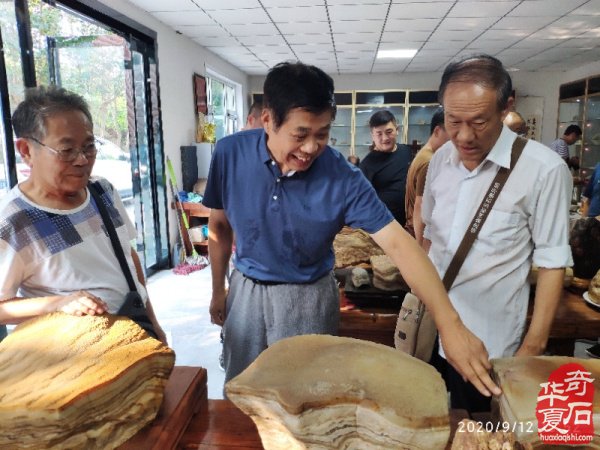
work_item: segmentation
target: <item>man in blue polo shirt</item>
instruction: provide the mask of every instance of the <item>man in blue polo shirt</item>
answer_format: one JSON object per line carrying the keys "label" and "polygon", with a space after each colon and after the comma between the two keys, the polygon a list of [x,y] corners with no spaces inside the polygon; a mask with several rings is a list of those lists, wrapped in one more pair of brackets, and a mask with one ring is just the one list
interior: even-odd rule
{"label": "man in blue polo shirt", "polygon": [[[320,69],[300,63],[280,63],[269,71],[263,87],[263,129],[243,131],[219,140],[215,149],[203,203],[211,209],[209,224],[209,251],[213,281],[213,289],[210,312],[213,323],[223,326],[226,382],[240,373],[268,346],[285,337],[308,333],[337,334],[339,315],[339,294],[332,271],[334,264],[333,239],[344,225],[366,230],[398,266],[405,280],[430,309],[438,327],[442,343],[451,364],[485,394],[501,393],[487,373],[490,367],[485,347],[462,323],[452,306],[434,267],[414,240],[394,219],[359,169],[347,163],[341,154],[327,145],[331,125],[336,113],[333,80]],[[224,284],[234,236],[236,240],[235,265],[228,293]]]}

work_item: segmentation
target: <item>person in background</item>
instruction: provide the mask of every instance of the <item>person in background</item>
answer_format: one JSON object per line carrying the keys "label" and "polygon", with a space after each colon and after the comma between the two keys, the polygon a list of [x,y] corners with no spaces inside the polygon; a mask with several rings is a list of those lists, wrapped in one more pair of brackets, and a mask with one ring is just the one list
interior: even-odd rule
{"label": "person in background", "polygon": [[250,107],[245,126],[242,130],[247,130],[257,128],[262,128],[263,124],[261,118],[263,106],[261,101],[254,101]]}
{"label": "person in background", "polygon": [[157,321],[145,288],[142,268],[137,254],[129,243],[137,235],[116,190],[106,179],[90,177],[97,153],[92,118],[88,105],[82,97],[61,88],[40,86],[26,91],[25,99],[17,107],[12,118],[15,133],[17,137],[15,144],[23,160],[31,169],[29,178],[16,186],[0,200],[0,324],[17,324],[27,319],[55,311],[60,311],[77,316],[116,313],[123,304],[129,288],[94,200],[90,195],[88,181],[99,191],[112,219],[132,274],[137,274],[136,287],[145,303],[147,313],[156,334],[163,343],[167,343],[165,335]]}
{"label": "person in background", "polygon": [[347,157],[348,162],[357,167],[360,165],[360,158],[357,156],[352,154]]}
{"label": "person in background", "polygon": [[441,107],[433,114],[430,125],[430,137],[425,145],[419,150],[409,168],[407,177],[405,206],[406,210],[406,223],[405,227],[410,234],[414,236],[418,243],[422,246],[423,238],[423,222],[421,216],[421,207],[428,166],[432,156],[438,148],[448,141],[448,136],[444,127],[444,113]]}
{"label": "person in background", "polygon": [[[209,248],[213,288],[210,310],[212,322],[224,327],[226,382],[240,373],[268,346],[285,337],[303,334],[337,334],[339,319],[339,292],[333,272],[334,262],[333,239],[344,225],[364,229],[390,256],[406,281],[429,308],[436,322],[444,348],[459,372],[478,386],[483,394],[501,393],[489,376],[488,355],[480,341],[465,328],[452,307],[435,269],[415,240],[398,224],[359,169],[350,165],[338,151],[328,146],[330,129],[336,113],[333,80],[318,67],[286,62],[271,68],[264,83],[263,129],[232,134],[218,141],[214,150],[204,202],[211,210],[209,221]],[[227,294],[225,283],[234,232],[236,237],[235,266]]]}
{"label": "person in background", "polygon": [[[571,176],[565,162],[543,144],[529,140],[467,256],[449,292],[450,299],[466,326],[484,343],[492,358],[543,354],[546,347],[550,328],[561,296],[565,267],[573,265],[568,243],[569,213],[572,185]],[[429,256],[441,276],[445,273],[449,264],[499,168],[510,166],[511,150],[517,135],[502,123],[512,104],[512,84],[510,76],[499,60],[488,55],[480,55],[450,63],[444,71],[439,89],[439,98],[445,113],[445,128],[450,140],[433,155],[429,165],[422,207],[425,247],[429,249]],[[482,396],[451,367],[447,366],[442,371],[451,394],[452,407],[466,409],[471,412],[490,410],[490,399]],[[533,262],[540,267],[530,327],[525,330],[530,288],[527,277]],[[451,361],[442,344],[439,355]]]}
{"label": "person in background", "polygon": [[359,167],[365,176],[372,184],[378,196],[391,212],[398,223],[404,227],[406,221],[405,202],[405,192],[408,169],[412,159],[412,151],[410,146],[402,144],[397,144],[398,128],[396,119],[390,111],[382,110],[373,114],[369,120],[369,125],[373,142],[370,153],[364,158]]}
{"label": "person in background", "polygon": [[557,139],[548,146],[557,153],[565,162],[569,163],[569,146],[575,143],[582,136],[582,131],[580,127],[573,124],[568,126],[563,134],[563,136]]}
{"label": "person in background", "polygon": [[525,120],[521,114],[515,111],[511,111],[507,113],[507,114],[503,122],[510,130],[516,133],[521,136],[525,137],[527,134],[529,129]]}
{"label": "person in background", "polygon": [[595,168],[593,173],[588,182],[582,194],[582,215],[585,217],[593,217],[600,216],[600,163],[598,163]]}

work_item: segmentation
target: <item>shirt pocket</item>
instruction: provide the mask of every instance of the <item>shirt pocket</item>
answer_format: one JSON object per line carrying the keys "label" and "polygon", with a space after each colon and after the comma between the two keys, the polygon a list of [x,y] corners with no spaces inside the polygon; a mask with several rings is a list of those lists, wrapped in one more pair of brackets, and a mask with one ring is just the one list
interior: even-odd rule
{"label": "shirt pocket", "polygon": [[520,219],[520,214],[516,212],[509,212],[496,210],[492,209],[483,226],[474,244],[474,248],[482,253],[491,255],[504,252],[508,246],[515,244],[518,239],[518,234]]}

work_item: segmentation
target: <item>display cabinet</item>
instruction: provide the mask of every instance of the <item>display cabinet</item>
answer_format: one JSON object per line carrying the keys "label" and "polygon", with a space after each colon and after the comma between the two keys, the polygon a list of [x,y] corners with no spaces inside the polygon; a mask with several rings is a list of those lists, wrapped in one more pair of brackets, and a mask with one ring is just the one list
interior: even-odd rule
{"label": "display cabinet", "polygon": [[588,86],[584,110],[584,121],[582,141],[582,148],[581,166],[585,173],[583,174],[586,178],[592,174],[593,169],[600,160],[600,76],[588,79]]}
{"label": "display cabinet", "polygon": [[438,96],[438,91],[409,91],[408,104],[409,102],[407,133],[405,142],[409,144],[416,144],[420,146],[424,145],[428,140],[430,136],[430,129],[431,119],[433,115],[439,107],[437,96]]}
{"label": "display cabinet", "polygon": [[354,119],[353,102],[353,91],[346,92],[335,92],[335,98],[337,109],[337,113],[330,132],[330,146],[341,152],[346,158],[351,154]]}
{"label": "display cabinet", "polygon": [[562,136],[566,128],[572,124],[578,125],[582,130],[582,138],[570,147],[570,156],[579,156],[580,166],[578,176],[583,180],[587,179],[592,173],[595,166],[600,160],[600,75],[562,85],[560,88],[557,133],[558,137]]}

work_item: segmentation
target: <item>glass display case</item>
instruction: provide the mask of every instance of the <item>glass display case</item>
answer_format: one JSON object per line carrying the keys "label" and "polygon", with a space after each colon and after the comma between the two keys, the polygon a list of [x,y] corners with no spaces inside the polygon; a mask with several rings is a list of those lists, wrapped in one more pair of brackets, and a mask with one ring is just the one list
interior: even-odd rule
{"label": "glass display case", "polygon": [[338,106],[337,111],[336,118],[332,125],[330,133],[330,140],[329,145],[342,153],[346,158],[351,154],[352,142],[352,131],[353,111],[351,106]]}
{"label": "glass display case", "polygon": [[584,127],[582,127],[583,133],[582,141],[583,149],[581,159],[582,176],[586,177],[590,177],[595,166],[600,160],[600,93],[593,95],[589,95],[586,100],[585,107],[585,118]]}
{"label": "glass display case", "polygon": [[407,134],[405,142],[409,144],[415,144],[420,147],[428,141],[430,134],[430,129],[431,119],[433,115],[439,107],[437,96],[437,91],[411,91],[409,94],[409,100],[408,119]]}
{"label": "glass display case", "polygon": [[330,140],[329,145],[339,151],[347,158],[352,152],[353,124],[354,117],[353,110],[353,91],[337,92],[334,94],[337,107],[337,113],[330,132]]}
{"label": "glass display case", "polygon": [[557,137],[562,136],[567,126],[574,124],[580,126],[583,133],[581,139],[570,147],[570,155],[579,157],[580,162],[579,177],[583,182],[591,175],[595,166],[600,160],[600,75],[566,84],[560,87],[558,120],[557,129]]}

